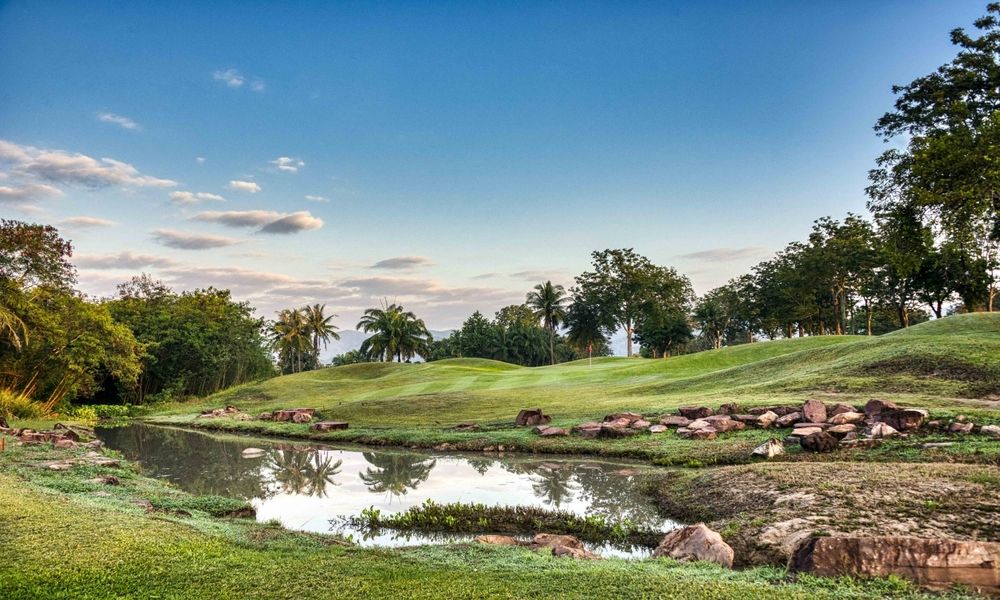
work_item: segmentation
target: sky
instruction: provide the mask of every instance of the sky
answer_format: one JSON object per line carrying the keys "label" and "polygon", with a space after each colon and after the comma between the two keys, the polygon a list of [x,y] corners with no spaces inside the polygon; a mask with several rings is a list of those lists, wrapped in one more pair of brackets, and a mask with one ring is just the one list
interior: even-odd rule
{"label": "sky", "polygon": [[280,308],[324,302],[341,328],[352,329],[362,311],[385,300],[401,302],[435,329],[456,328],[474,309],[490,315],[546,279],[569,287],[597,249],[627,247],[687,275],[702,294],[808,234],[816,217],[865,213],[866,174],[886,145],[871,131],[875,120],[892,106],[891,87],[927,73],[955,56],[947,33],[985,13],[985,1],[549,2],[24,2],[0,0],[0,217],[54,224],[73,244],[81,291],[98,296],[113,295],[116,284],[145,271],[178,290],[212,285],[229,289],[270,318]]}

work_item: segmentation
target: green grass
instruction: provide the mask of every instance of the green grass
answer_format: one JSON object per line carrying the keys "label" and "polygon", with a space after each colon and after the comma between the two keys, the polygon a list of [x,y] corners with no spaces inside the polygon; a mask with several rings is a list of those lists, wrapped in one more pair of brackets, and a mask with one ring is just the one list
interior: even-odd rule
{"label": "green grass", "polygon": [[[758,430],[726,435],[716,442],[680,440],[672,434],[641,436],[618,442],[582,440],[570,438],[544,440],[510,427],[519,408],[540,407],[553,417],[553,425],[569,426],[619,410],[639,411],[654,417],[685,405],[736,402],[743,406],[796,403],[815,396],[830,402],[864,402],[875,396],[908,405],[932,408],[936,418],[964,414],[979,422],[1000,422],[995,394],[1000,394],[1000,314],[974,314],[950,317],[879,337],[824,336],[756,343],[661,360],[607,358],[536,368],[526,368],[484,359],[455,359],[425,364],[361,364],[285,376],[234,388],[204,399],[154,407],[153,421],[286,436],[311,436],[306,425],[224,419],[194,419],[199,410],[231,404],[254,415],[278,408],[305,407],[317,409],[321,418],[349,421],[351,429],[315,437],[326,440],[430,447],[447,442],[472,451],[499,445],[520,450],[624,455],[652,459],[664,464],[712,464],[745,461],[747,451],[769,435]],[[949,452],[957,460],[991,462],[1000,458],[1000,452],[987,448],[985,455],[961,445]],[[480,433],[455,433],[448,428],[463,421],[475,421],[484,428]],[[917,444],[890,445],[917,460],[921,453]],[[892,458],[869,452],[877,459]]]}
{"label": "green grass", "polygon": [[[242,600],[261,598],[567,598],[590,597],[648,598],[668,596],[678,598],[924,598],[906,582],[895,578],[861,581],[848,578],[829,579],[801,576],[792,583],[780,567],[729,571],[707,564],[683,564],[664,559],[633,562],[619,560],[575,561],[537,554],[526,549],[466,545],[401,549],[366,549],[342,545],[333,537],[287,531],[275,525],[244,519],[221,519],[211,516],[215,501],[190,496],[161,482],[142,477],[126,464],[119,468],[79,467],[63,472],[47,471],[44,462],[69,456],[46,445],[31,447],[13,446],[0,455],[0,585],[4,599],[67,598],[234,598]],[[149,513],[134,501],[152,497],[171,497],[175,505],[187,507],[183,513],[161,506]],[[103,486],[85,481],[96,474],[115,475],[123,482],[120,486]]]}

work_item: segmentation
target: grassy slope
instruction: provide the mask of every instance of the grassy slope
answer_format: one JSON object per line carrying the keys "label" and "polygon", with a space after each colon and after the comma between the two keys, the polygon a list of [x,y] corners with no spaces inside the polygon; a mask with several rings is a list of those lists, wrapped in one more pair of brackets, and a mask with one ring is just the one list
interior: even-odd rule
{"label": "grassy slope", "polygon": [[457,359],[425,364],[363,364],[286,376],[235,388],[197,402],[171,405],[162,409],[163,414],[190,414],[195,409],[233,403],[250,412],[286,407],[315,407],[328,417],[347,420],[353,425],[446,425],[466,420],[509,421],[521,407],[540,406],[558,418],[584,419],[627,408],[657,414],[690,403],[720,404],[731,400],[750,405],[785,400],[796,401],[818,393],[833,393],[852,400],[873,395],[937,406],[987,406],[984,402],[958,400],[1000,392],[1000,314],[977,314],[951,317],[880,337],[826,336],[751,344],[662,360],[610,358],[537,368],[525,368],[482,359]]}
{"label": "grassy slope", "polygon": [[[921,595],[900,580],[859,582],[848,578],[826,579],[803,576],[789,584],[782,569],[760,568],[734,572],[707,565],[685,565],[666,560],[632,562],[613,560],[576,562],[533,553],[525,549],[467,546],[380,550],[342,547],[329,537],[295,533],[247,519],[217,519],[206,513],[218,500],[190,496],[126,468],[78,467],[66,472],[50,472],[43,463],[69,455],[45,445],[31,447],[13,446],[0,455],[0,593],[5,599],[66,598],[369,598],[567,598],[590,597],[645,598],[826,598],[917,597]],[[86,480],[100,474],[120,477],[120,486],[103,486]],[[153,498],[158,510],[148,513],[134,503],[138,498]]]}

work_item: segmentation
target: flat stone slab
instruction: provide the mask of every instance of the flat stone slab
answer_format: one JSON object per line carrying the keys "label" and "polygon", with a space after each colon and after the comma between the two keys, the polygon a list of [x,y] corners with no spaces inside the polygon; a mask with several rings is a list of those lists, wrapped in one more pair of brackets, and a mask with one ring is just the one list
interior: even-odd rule
{"label": "flat stone slab", "polygon": [[321,421],[312,425],[311,429],[324,432],[338,430],[344,430],[348,429],[349,425],[347,422],[339,421]]}

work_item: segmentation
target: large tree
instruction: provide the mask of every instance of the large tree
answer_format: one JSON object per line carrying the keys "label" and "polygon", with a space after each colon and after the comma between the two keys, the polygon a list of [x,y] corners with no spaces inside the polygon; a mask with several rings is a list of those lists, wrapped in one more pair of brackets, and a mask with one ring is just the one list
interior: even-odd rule
{"label": "large tree", "polygon": [[549,341],[550,364],[555,364],[555,355],[554,344],[557,327],[566,319],[566,305],[569,299],[562,285],[553,285],[550,280],[535,286],[533,290],[526,295],[526,304],[533,312],[535,318],[539,320],[548,333]]}
{"label": "large tree", "polygon": [[430,348],[433,338],[423,321],[412,312],[406,310],[400,305],[386,303],[382,307],[366,309],[356,328],[372,335],[362,342],[360,351],[371,359],[389,362],[394,360],[401,361],[409,360],[416,356],[427,357],[430,353]]}

